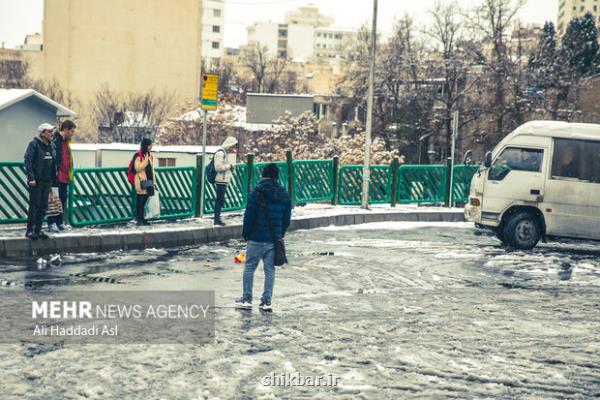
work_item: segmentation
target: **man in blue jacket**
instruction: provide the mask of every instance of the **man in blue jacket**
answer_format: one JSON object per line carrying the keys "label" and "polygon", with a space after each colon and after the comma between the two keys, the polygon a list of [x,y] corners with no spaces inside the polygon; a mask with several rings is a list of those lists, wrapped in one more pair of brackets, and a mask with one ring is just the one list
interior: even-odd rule
{"label": "man in blue jacket", "polygon": [[[264,289],[259,308],[265,311],[272,311],[271,300],[275,276],[274,253],[274,244],[272,234],[267,219],[269,219],[277,238],[283,238],[290,223],[291,217],[291,201],[287,191],[278,183],[279,171],[276,164],[272,163],[263,169],[262,179],[249,195],[243,221],[243,237],[247,242],[246,258],[243,276],[243,297],[235,302],[238,307],[248,309],[252,308],[252,302],[254,273],[259,262],[262,258],[265,275]],[[266,215],[262,210],[266,209]]]}

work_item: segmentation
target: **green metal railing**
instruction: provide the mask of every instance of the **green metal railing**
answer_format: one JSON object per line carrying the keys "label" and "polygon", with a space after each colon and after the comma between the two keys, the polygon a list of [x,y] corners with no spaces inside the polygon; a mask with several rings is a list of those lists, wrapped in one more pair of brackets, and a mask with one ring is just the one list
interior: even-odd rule
{"label": "green metal railing", "polygon": [[2,162],[0,165],[0,223],[22,223],[27,221],[29,193],[28,191],[27,180],[23,163],[17,162]]}
{"label": "green metal railing", "polygon": [[476,165],[456,165],[453,169],[453,198],[452,198],[455,203],[466,203],[468,200],[471,182],[473,175],[479,170],[480,166]]}
{"label": "green metal railing", "polygon": [[[361,203],[362,183],[363,182],[362,175],[363,167],[358,165],[340,166],[339,179],[338,200],[340,205],[356,205]],[[390,166],[385,165],[371,165],[370,170],[369,199],[369,204],[378,204],[390,202],[391,174]]]}
{"label": "green metal railing", "polygon": [[[247,190],[248,175],[247,164],[243,163],[238,163],[232,176],[231,180],[228,185],[226,193],[225,204],[222,211],[237,211],[245,208],[248,193]],[[205,181],[204,214],[210,214],[214,213],[214,207],[216,196],[215,186],[207,181]]]}
{"label": "green metal railing", "polygon": [[[279,162],[274,163],[279,167],[279,182],[283,187],[287,187],[288,178],[289,174],[287,162],[283,161]],[[264,162],[260,163],[255,163],[254,165],[252,179],[252,187],[256,186],[256,185],[261,179],[263,170],[269,163]]]}
{"label": "green metal railing", "polygon": [[73,173],[73,181],[69,187],[68,214],[69,223],[73,226],[81,226],[123,222],[131,220],[134,216],[135,189],[127,180],[127,168],[89,168],[87,169],[75,169]]}
{"label": "green metal railing", "polygon": [[298,204],[303,204],[311,202],[328,201],[332,201],[333,191],[333,160],[305,160],[303,161],[293,161],[295,191],[294,189],[295,202]]}
{"label": "green metal railing", "polygon": [[403,204],[412,203],[440,203],[445,201],[446,175],[446,166],[440,166],[403,165],[399,168],[398,181],[398,201]]}
{"label": "green metal railing", "polygon": [[159,219],[171,219],[188,218],[194,215],[196,200],[196,169],[192,167],[184,168],[156,168],[157,182],[157,186],[160,196],[160,206],[161,210]]}
{"label": "green metal railing", "polygon": [[[125,222],[129,221],[135,217],[135,189],[127,180],[127,168],[94,168],[92,169],[78,169],[74,170],[73,182],[70,186],[68,208],[68,216],[70,224],[74,226],[81,226]],[[171,219],[191,217],[194,213],[196,197],[195,168],[156,168],[157,188],[160,195],[161,216],[157,219]]]}
{"label": "green metal railing", "polygon": [[[135,190],[127,181],[127,168],[90,168],[86,169],[76,169],[70,186],[67,213],[70,225],[79,226],[126,222],[135,217]],[[337,177],[337,201],[343,205],[356,205],[361,203],[362,181],[362,165],[342,165],[335,176],[333,160],[289,160],[285,162],[277,162],[280,172],[279,182],[287,189],[292,189],[294,202],[298,204],[313,202],[334,202],[334,185]],[[157,188],[160,193],[161,213],[160,219],[188,218],[194,215],[199,193],[197,185],[198,179],[196,167],[180,168],[157,168]],[[398,203],[444,203],[446,198],[447,167],[443,165],[425,166],[404,165],[398,168],[397,189],[396,195]],[[29,197],[23,163],[0,163],[0,223],[21,223],[26,221]],[[252,188],[257,184],[267,163],[246,164],[238,163],[228,187],[223,211],[243,210],[246,204],[249,184]],[[371,170],[369,204],[392,202],[392,168],[388,165],[372,165]],[[453,202],[458,203],[467,203],[471,179],[480,167],[474,166],[456,165],[453,170]],[[204,213],[209,214],[214,213],[215,186],[205,181]],[[248,165],[252,166],[252,178],[249,182]]]}

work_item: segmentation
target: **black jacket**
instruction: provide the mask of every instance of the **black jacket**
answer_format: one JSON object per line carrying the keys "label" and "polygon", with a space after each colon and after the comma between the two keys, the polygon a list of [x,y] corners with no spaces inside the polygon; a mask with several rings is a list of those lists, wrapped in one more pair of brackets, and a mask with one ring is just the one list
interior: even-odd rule
{"label": "black jacket", "polygon": [[54,186],[56,182],[57,172],[56,153],[52,142],[46,144],[39,137],[35,137],[28,145],[24,158],[25,169],[28,181],[40,181],[51,182]]}
{"label": "black jacket", "polygon": [[[289,195],[276,179],[262,179],[249,195],[243,221],[243,239],[260,242],[272,242],[272,236],[267,223],[267,218],[269,218],[274,229],[276,235],[279,239],[284,236],[286,231],[289,226],[291,217],[291,201]],[[267,216],[263,211],[260,203],[261,199],[266,202]]]}

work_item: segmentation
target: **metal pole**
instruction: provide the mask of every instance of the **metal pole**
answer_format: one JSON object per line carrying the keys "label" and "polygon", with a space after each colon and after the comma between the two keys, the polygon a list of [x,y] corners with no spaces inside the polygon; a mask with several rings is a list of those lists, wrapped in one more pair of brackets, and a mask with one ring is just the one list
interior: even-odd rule
{"label": "metal pole", "polygon": [[207,125],[207,110],[204,110],[203,117],[203,125],[202,144],[203,148],[202,153],[202,164],[201,173],[202,179],[201,178],[202,185],[201,183],[200,210],[200,217],[203,217],[204,213],[205,189],[205,180],[206,158],[206,147]]}
{"label": "metal pole", "polygon": [[458,133],[458,128],[459,112],[455,110],[453,114],[452,127],[452,137],[451,158],[450,181],[449,207],[453,207],[454,205],[453,193],[454,175],[455,155],[456,145],[456,141]]}
{"label": "metal pole", "polygon": [[368,209],[369,199],[370,164],[371,137],[372,131],[373,98],[374,96],[374,75],[376,55],[377,20],[377,12],[378,0],[373,0],[373,18],[371,36],[370,61],[368,89],[367,110],[367,114],[365,138],[365,150],[363,170],[362,205],[361,203],[361,208]]}

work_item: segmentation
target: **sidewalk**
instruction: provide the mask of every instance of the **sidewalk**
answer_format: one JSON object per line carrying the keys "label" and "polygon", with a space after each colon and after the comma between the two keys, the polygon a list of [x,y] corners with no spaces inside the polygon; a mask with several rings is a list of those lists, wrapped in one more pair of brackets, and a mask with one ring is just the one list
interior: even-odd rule
{"label": "sidewalk", "polygon": [[[108,225],[93,227],[71,228],[64,232],[50,235],[52,239],[44,241],[40,240],[34,242],[24,237],[24,226],[12,226],[0,228],[0,257],[24,257],[58,253],[78,253],[147,248],[172,247],[182,246],[241,238],[242,212],[223,213],[226,227],[213,227],[212,216],[175,221],[158,221],[149,226],[139,227],[132,222],[126,224]],[[462,208],[422,207],[414,205],[400,205],[394,208],[389,205],[373,205],[370,210],[364,210],[357,206],[334,206],[327,204],[309,204],[293,208],[291,230],[310,229],[332,225],[338,226],[374,222],[397,221],[435,221],[456,222],[464,220]]]}

